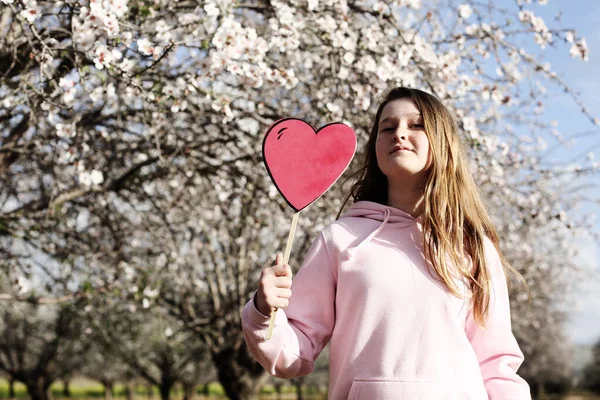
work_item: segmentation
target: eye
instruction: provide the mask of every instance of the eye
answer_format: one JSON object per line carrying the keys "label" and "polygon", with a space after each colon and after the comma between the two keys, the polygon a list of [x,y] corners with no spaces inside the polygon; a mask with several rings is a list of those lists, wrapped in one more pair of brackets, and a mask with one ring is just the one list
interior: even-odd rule
{"label": "eye", "polygon": [[424,125],[422,124],[413,124],[412,127],[415,128],[424,128]]}

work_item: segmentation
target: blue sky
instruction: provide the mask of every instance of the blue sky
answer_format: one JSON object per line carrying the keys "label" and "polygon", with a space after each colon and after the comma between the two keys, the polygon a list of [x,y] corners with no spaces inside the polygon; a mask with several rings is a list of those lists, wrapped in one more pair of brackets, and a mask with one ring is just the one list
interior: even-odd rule
{"label": "blue sky", "polygon": [[[562,25],[566,28],[575,28],[578,34],[586,38],[589,50],[589,61],[583,62],[569,57],[569,48],[559,44],[558,49],[547,49],[544,59],[551,63],[553,70],[572,88],[579,93],[581,100],[593,116],[600,117],[600,0],[549,0],[546,6],[527,5],[538,15],[543,17],[549,27],[555,26],[554,17],[562,11]],[[574,343],[593,343],[600,339],[600,255],[599,242],[589,241],[579,241],[580,256],[578,260],[589,278],[582,281],[573,299],[576,303],[576,307],[573,311],[568,326],[568,333]],[[555,92],[546,103],[545,118],[559,120],[559,130],[563,133],[573,133],[591,131],[595,133],[578,142],[568,158],[564,156],[564,160],[571,161],[573,156],[584,154],[595,147],[595,160],[600,162],[600,126],[595,126],[580,112],[578,107],[570,97],[555,88]],[[600,205],[591,203],[583,205],[583,212],[596,214],[596,230],[600,233]],[[600,198],[600,190],[595,190],[591,195]],[[600,182],[600,174],[588,179]],[[513,0],[501,0],[507,4],[514,4]]]}

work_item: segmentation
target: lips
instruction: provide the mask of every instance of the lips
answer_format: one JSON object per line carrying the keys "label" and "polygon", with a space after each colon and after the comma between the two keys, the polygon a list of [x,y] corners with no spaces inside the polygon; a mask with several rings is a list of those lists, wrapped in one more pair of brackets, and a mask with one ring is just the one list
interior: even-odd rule
{"label": "lips", "polygon": [[413,150],[405,146],[394,146],[390,153],[391,154],[401,151],[405,150],[406,151],[411,151]]}

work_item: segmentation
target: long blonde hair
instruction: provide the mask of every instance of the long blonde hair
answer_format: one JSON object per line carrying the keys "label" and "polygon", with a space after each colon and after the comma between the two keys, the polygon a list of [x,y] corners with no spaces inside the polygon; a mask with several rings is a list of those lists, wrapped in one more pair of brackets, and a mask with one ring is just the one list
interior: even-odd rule
{"label": "long blonde hair", "polygon": [[[461,144],[456,121],[442,102],[432,95],[417,89],[398,87],[388,92],[379,106],[366,147],[363,165],[353,176],[358,178],[341,206],[340,213],[351,197],[356,201],[365,200],[386,204],[388,191],[387,178],[378,167],[375,148],[380,117],[385,106],[391,101],[407,98],[412,100],[422,115],[432,154],[432,161],[424,187],[423,245],[426,259],[430,261],[437,275],[453,295],[462,298],[450,266],[456,266],[459,274],[467,280],[472,297],[474,319],[479,326],[485,326],[490,300],[490,272],[486,261],[484,242],[486,236],[492,242],[500,257],[505,274],[510,271],[527,286],[525,280],[507,261],[500,250],[499,237],[484,203],[482,195],[468,167],[468,161]],[[465,253],[472,260],[472,267],[466,262]]]}

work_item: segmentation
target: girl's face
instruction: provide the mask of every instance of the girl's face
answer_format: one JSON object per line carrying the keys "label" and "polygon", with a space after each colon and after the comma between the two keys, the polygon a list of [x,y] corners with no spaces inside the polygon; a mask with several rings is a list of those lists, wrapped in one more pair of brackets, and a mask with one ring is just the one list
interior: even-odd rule
{"label": "girl's face", "polygon": [[425,179],[425,173],[431,163],[431,155],[428,137],[425,132],[423,119],[417,107],[411,99],[406,98],[391,101],[384,107],[380,118],[376,143],[376,154],[378,166],[388,179],[399,179],[411,181],[418,177],[417,185]]}

